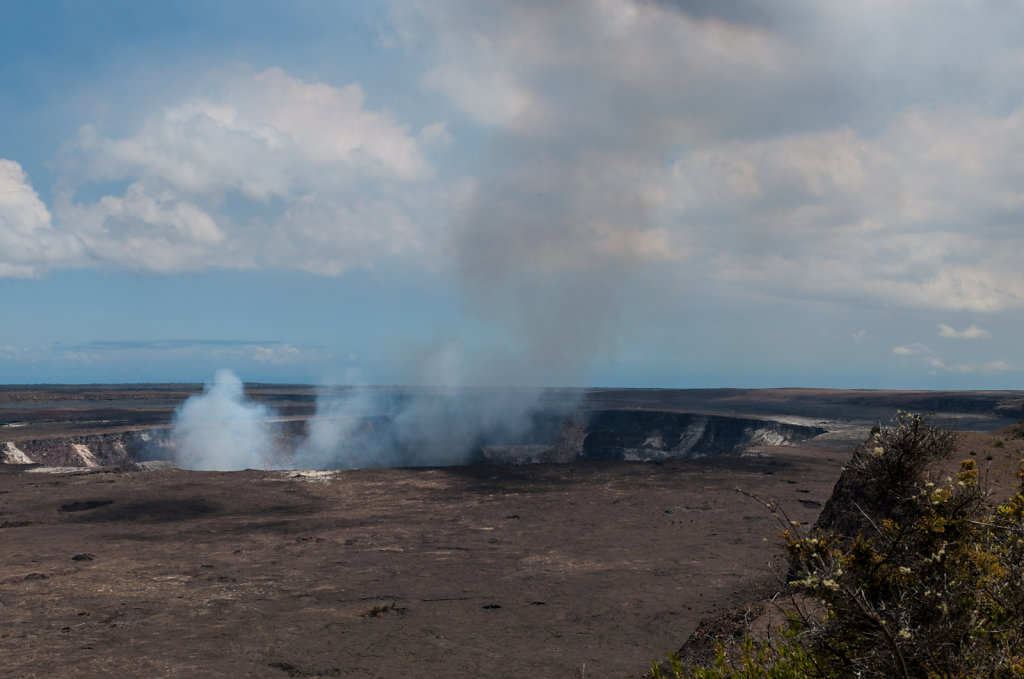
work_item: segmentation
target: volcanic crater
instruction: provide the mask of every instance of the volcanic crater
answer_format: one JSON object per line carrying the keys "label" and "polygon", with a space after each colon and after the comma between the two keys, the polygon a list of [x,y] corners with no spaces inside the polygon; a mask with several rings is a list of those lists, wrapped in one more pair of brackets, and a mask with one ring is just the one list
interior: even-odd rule
{"label": "volcanic crater", "polygon": [[[528,436],[473,441],[471,464],[437,467],[201,472],[164,468],[147,471],[137,458],[165,440],[173,409],[199,385],[121,385],[113,387],[5,388],[0,395],[0,533],[4,546],[0,558],[0,664],[10,676],[246,676],[445,677],[576,676],[637,677],[681,644],[705,618],[778,590],[786,566],[776,543],[774,518],[736,489],[779,500],[796,522],[813,523],[856,443],[873,423],[926,398],[938,421],[985,433],[1020,419],[1021,392],[851,392],[808,390],[598,390],[550,393]],[[249,385],[248,396],[274,404],[286,432],[300,433],[314,410],[315,390],[300,386]]]}

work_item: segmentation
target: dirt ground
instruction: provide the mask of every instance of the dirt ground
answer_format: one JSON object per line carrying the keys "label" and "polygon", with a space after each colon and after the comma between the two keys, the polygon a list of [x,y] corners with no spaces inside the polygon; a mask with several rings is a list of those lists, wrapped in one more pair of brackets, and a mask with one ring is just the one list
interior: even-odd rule
{"label": "dirt ground", "polygon": [[101,469],[69,474],[30,473],[15,465],[0,465],[0,674],[13,677],[96,676],[179,677],[637,677],[680,645],[704,617],[777,589],[782,567],[774,518],[735,487],[779,499],[797,521],[812,523],[849,456],[843,450],[775,447],[768,455],[665,462],[470,468],[355,470],[324,473],[252,471],[227,473]]}

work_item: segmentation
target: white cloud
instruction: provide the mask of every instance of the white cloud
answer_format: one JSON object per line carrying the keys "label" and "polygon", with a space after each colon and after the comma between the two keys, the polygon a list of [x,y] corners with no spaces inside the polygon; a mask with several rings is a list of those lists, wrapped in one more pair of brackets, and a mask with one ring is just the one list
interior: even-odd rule
{"label": "white cloud", "polygon": [[[445,2],[416,3],[401,16],[401,32],[411,43],[417,30],[433,39],[436,62],[421,79],[424,89],[444,93],[454,105],[482,124],[525,136],[575,133],[580,128],[613,125],[621,117],[664,118],[671,128],[683,121],[683,129],[719,125],[721,117],[687,91],[715,87],[723,91],[759,91],[758,78],[777,73],[800,56],[781,37],[760,27],[691,17],[659,4],[616,0],[598,2],[571,0],[555,3],[510,3],[488,6],[466,0]],[[635,96],[619,101],[612,94],[628,92]],[[668,121],[680,114],[696,119]],[[606,127],[604,133],[622,132]]]}
{"label": "white cloud", "polygon": [[938,358],[932,357],[926,359],[926,363],[936,370],[965,374],[977,373],[986,374],[992,374],[1015,370],[1014,366],[1002,360],[991,361],[986,363],[956,364],[948,365]]}
{"label": "white cloud", "polygon": [[922,363],[930,368],[932,373],[945,372],[964,374],[978,373],[985,374],[992,374],[1015,370],[1014,366],[1001,359],[984,362],[959,363],[950,363],[936,355],[927,345],[918,342],[908,345],[900,345],[892,348],[892,355],[906,357],[918,356]]}
{"label": "white cloud", "polygon": [[94,204],[63,202],[59,205],[60,222],[73,228],[77,239],[81,241],[92,263],[104,266],[161,272],[197,270],[220,264],[229,266],[231,261],[218,261],[218,252],[227,237],[211,216],[194,204],[182,199],[166,188],[154,195],[145,184],[137,182],[129,186],[122,197],[106,196]]}
{"label": "white cloud", "polygon": [[963,330],[958,330],[946,324],[939,324],[940,331],[939,333],[940,337],[949,338],[980,339],[986,339],[991,338],[991,333],[975,325],[971,325]]}
{"label": "white cloud", "polygon": [[[213,268],[284,267],[335,275],[350,268],[372,266],[382,258],[421,252],[436,240],[423,234],[436,226],[430,214],[439,211],[441,196],[426,195],[416,187],[430,180],[435,170],[422,151],[424,145],[444,145],[450,138],[443,123],[434,123],[415,133],[396,121],[392,113],[366,108],[364,92],[357,83],[341,87],[303,81],[275,68],[227,81],[217,94],[173,103],[146,118],[134,134],[121,137],[101,135],[95,127],[84,126],[63,164],[69,175],[55,204],[55,225],[43,208],[46,224],[68,241],[80,244],[74,264],[172,273]],[[128,181],[125,192],[84,201],[65,187],[87,188],[91,182]]]}
{"label": "white cloud", "polygon": [[892,349],[892,354],[900,356],[911,356],[924,354],[931,355],[932,353],[931,349],[919,341],[908,346],[902,345],[897,346]]}
{"label": "white cloud", "polygon": [[[423,88],[451,106],[451,120],[410,127],[402,115],[372,106],[359,83],[336,85],[299,79],[277,68],[225,80],[215,91],[166,102],[127,134],[86,125],[73,143],[60,185],[75,188],[47,211],[20,173],[14,180],[30,216],[3,222],[0,276],[39,275],[54,266],[97,266],[174,272],[215,267],[280,267],[334,275],[396,256],[432,260],[449,253],[475,286],[509,269],[510,279],[539,280],[538,274],[576,270],[604,275],[669,271],[652,289],[714,290],[721,295],[783,297],[926,309],[996,312],[1024,307],[1024,278],[1016,254],[1024,250],[1024,105],[1024,53],[1015,30],[1023,13],[1011,3],[956,5],[935,13],[919,3],[725,3],[615,0],[499,3],[411,0],[394,5],[395,33],[407,47]],[[460,143],[448,131],[469,119],[484,129],[484,146],[455,149],[459,162],[480,155],[468,181],[437,172],[427,153]],[[95,198],[105,181],[128,188]],[[36,224],[30,245],[22,232]]]}
{"label": "white cloud", "polygon": [[122,364],[184,364],[199,361],[258,366],[317,365],[331,364],[335,358],[333,353],[320,347],[298,345],[285,342],[231,341],[156,340],[135,342],[93,342],[74,346],[54,345],[22,348],[0,345],[0,362],[15,364],[56,364],[66,366],[116,366]]}
{"label": "white cloud", "polygon": [[984,364],[983,372],[990,373],[1015,370],[1016,368],[1008,362],[1001,360],[997,360]]}
{"label": "white cloud", "polygon": [[422,128],[416,138],[424,145],[431,145],[446,146],[452,143],[453,139],[450,133],[448,132],[446,123],[440,122],[435,122]]}
{"label": "white cloud", "polygon": [[53,227],[51,214],[34,189],[20,164],[12,160],[0,159],[0,278],[9,277],[24,278],[40,276],[51,268],[64,266],[77,261],[81,251],[81,245],[72,235],[62,233]]}
{"label": "white cloud", "polygon": [[407,214],[394,203],[381,199],[363,199],[347,205],[328,196],[310,194],[293,203],[272,230],[261,259],[269,264],[291,267],[329,276],[384,258],[428,251],[432,246],[425,240],[424,229],[418,227]]}
{"label": "white cloud", "polygon": [[548,124],[542,102],[536,100],[526,91],[479,64],[467,64],[463,66],[447,65],[434,68],[423,77],[422,84],[425,89],[441,91],[449,95],[457,105],[485,124],[528,130],[544,127]]}
{"label": "white cloud", "polygon": [[[727,285],[727,294],[861,301],[906,307],[989,312],[1024,307],[1024,277],[1012,253],[1024,250],[1024,233],[1014,227],[1024,215],[1024,107],[1024,54],[1008,25],[1021,14],[1010,6],[957,8],[938,16],[916,3],[869,3],[870,9],[812,2],[722,4],[618,0],[481,4],[462,0],[403,4],[400,33],[407,42],[425,42],[434,58],[422,84],[506,139],[509,157],[488,157],[487,174],[493,178],[476,197],[480,206],[461,235],[492,239],[515,252],[522,266],[604,266],[600,251],[619,248],[620,260],[680,262],[681,285]],[[927,29],[922,31],[921,12],[929,12]]]}
{"label": "white cloud", "polygon": [[335,355],[317,348],[301,347],[288,343],[276,343],[274,344],[243,344],[239,346],[236,355],[226,357],[244,360],[250,360],[258,364],[265,365],[285,366],[290,365],[312,365],[321,364],[332,361]]}
{"label": "white cloud", "polygon": [[888,304],[958,310],[993,311],[1024,306],[1024,275],[1011,254],[1024,248],[1024,233],[1005,227],[1010,214],[1024,215],[1024,171],[1017,160],[1024,131],[1024,108],[1003,116],[908,111],[894,118],[876,137],[866,137],[850,129],[804,134],[765,141],[731,142],[703,147],[676,161],[666,192],[679,227],[696,232],[706,250],[716,252],[715,275],[753,289],[780,295],[878,300]]}
{"label": "white cloud", "polygon": [[868,333],[864,329],[850,334],[855,341],[859,343],[863,341],[867,337]]}
{"label": "white cloud", "polygon": [[77,143],[87,159],[90,173],[97,179],[131,177],[162,184],[189,195],[208,195],[236,191],[253,200],[266,201],[273,197],[290,198],[313,187],[373,178],[411,181],[428,177],[433,169],[421,151],[418,140],[388,112],[365,109],[365,95],[358,84],[335,87],[322,83],[309,83],[274,68],[227,83],[218,97],[192,99],[177,103],[146,119],[136,135],[115,139],[103,137],[93,127],[83,127]]}

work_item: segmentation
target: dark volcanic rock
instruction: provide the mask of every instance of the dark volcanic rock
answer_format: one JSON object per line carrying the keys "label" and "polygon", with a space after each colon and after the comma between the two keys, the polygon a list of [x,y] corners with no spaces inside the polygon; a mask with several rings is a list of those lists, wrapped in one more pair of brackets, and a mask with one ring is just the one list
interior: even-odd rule
{"label": "dark volcanic rock", "polygon": [[825,428],[783,423],[779,421],[684,413],[629,410],[597,411],[590,416],[581,458],[585,460],[653,460],[671,458],[690,458],[739,452],[751,446],[780,446],[803,441],[826,432]]}
{"label": "dark volcanic rock", "polygon": [[154,428],[145,430],[134,430],[84,435],[62,436],[51,438],[20,440],[7,444],[29,458],[32,463],[55,467],[94,467],[114,465],[129,465],[135,461],[171,456],[168,428]]}
{"label": "dark volcanic rock", "polygon": [[518,464],[542,462],[617,461],[651,461],[692,458],[739,453],[756,446],[784,446],[805,441],[826,432],[822,427],[786,423],[773,420],[686,413],[639,410],[600,410],[559,417],[537,418],[529,441],[511,440],[499,443],[489,442],[482,446],[478,462],[497,464]]}
{"label": "dark volcanic rock", "polygon": [[[0,622],[3,674],[18,677],[82,676],[273,677],[296,676],[393,677],[569,677],[586,665],[586,676],[635,677],[683,640],[704,616],[743,602],[753,583],[763,587],[780,576],[773,518],[733,490],[735,486],[795,503],[796,520],[812,522],[817,511],[794,502],[798,498],[823,501],[839,470],[830,453],[785,446],[771,458],[731,456],[654,464],[603,462],[581,464],[294,472],[97,471],[51,475],[23,471],[0,474],[0,592],[5,610]],[[112,502],[79,511],[55,511],[103,500]]]}
{"label": "dark volcanic rock", "polygon": [[86,511],[107,505],[112,504],[113,500],[105,499],[107,500],[99,500],[77,501],[61,505],[58,510],[61,512],[81,512]]}
{"label": "dark volcanic rock", "polygon": [[[387,416],[367,417],[347,445],[368,450],[385,448],[392,452],[390,466],[419,466],[423,448],[441,445],[467,450],[464,460],[480,464],[519,464],[545,462],[609,461],[618,460],[644,461],[707,456],[742,452],[752,446],[778,446],[801,442],[825,432],[825,428],[785,423],[773,420],[686,413],[639,410],[602,410],[564,414],[557,410],[533,412],[530,426],[514,430],[514,434],[480,434],[468,427],[464,437],[459,436],[456,422],[443,441],[400,440],[392,430],[396,424]],[[167,427],[21,441],[9,443],[34,463],[56,467],[128,466],[135,462],[174,458],[174,443]],[[278,426],[279,444],[286,457],[303,433],[304,421],[292,421]],[[372,457],[358,466],[372,466]]]}

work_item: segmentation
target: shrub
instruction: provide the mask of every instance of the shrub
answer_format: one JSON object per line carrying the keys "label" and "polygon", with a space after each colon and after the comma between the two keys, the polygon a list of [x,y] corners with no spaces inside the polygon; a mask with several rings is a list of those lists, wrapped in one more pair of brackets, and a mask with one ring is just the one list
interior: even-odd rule
{"label": "shrub", "polygon": [[793,563],[792,590],[822,604],[815,613],[797,605],[786,626],[775,639],[747,642],[730,654],[718,645],[715,665],[686,672],[678,663],[656,677],[740,678],[755,677],[898,677],[920,679],[972,677],[1024,678],[1024,497],[1024,472],[1016,495],[993,507],[979,485],[975,461],[965,460],[955,478],[933,481],[927,473],[929,463],[953,452],[955,436],[930,425],[924,417],[900,412],[890,427],[880,429],[856,451],[837,488],[858,489],[845,499],[854,504],[861,521],[855,534],[820,526],[809,535],[800,535],[798,526],[788,525],[782,534]]}
{"label": "shrub", "polygon": [[[810,622],[811,644],[830,668],[845,676],[941,677],[994,676],[1024,659],[1019,623],[1024,623],[1022,591],[1011,554],[1024,533],[1020,522],[1015,526],[1001,518],[1012,506],[1000,506],[995,514],[986,512],[973,461],[965,461],[956,481],[937,485],[927,481],[903,506],[903,520],[883,519],[872,536],[860,535],[845,549],[837,536],[803,537],[787,534],[787,550],[800,561],[802,577],[792,584],[801,591],[823,601],[827,612],[820,621]],[[1018,622],[1007,628],[1010,618]]]}
{"label": "shrub", "polygon": [[682,677],[692,677],[696,679],[795,679],[824,676],[818,673],[821,664],[815,653],[800,640],[800,623],[794,617],[787,626],[779,630],[779,638],[774,641],[755,641],[747,637],[738,649],[739,657],[738,661],[731,659],[723,643],[716,644],[716,656],[712,666],[705,668],[698,667],[688,672],[676,654],[669,656],[669,667],[664,671],[656,662],[650,673],[651,679],[678,679]]}

